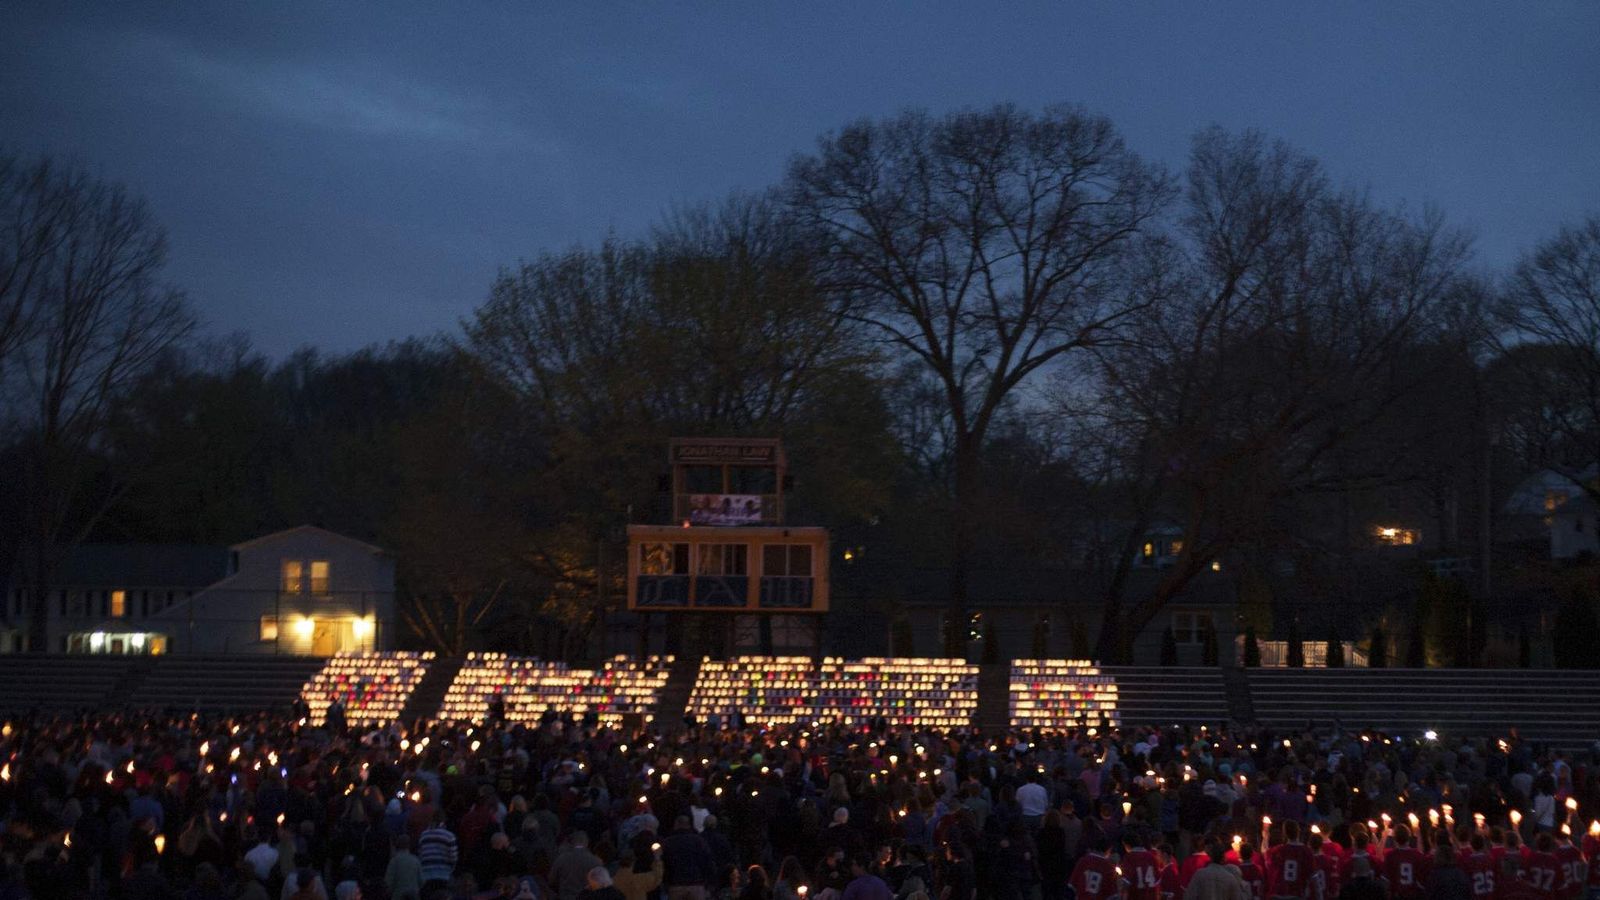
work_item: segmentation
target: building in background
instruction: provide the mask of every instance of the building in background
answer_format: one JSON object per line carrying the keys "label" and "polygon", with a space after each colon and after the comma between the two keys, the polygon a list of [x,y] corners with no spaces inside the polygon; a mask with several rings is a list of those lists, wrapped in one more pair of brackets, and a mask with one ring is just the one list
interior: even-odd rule
{"label": "building in background", "polygon": [[[46,652],[126,654],[239,653],[326,655],[348,650],[380,650],[392,648],[395,632],[394,561],[378,547],[307,524],[227,547],[135,544],[85,544],[71,551],[49,594]],[[0,652],[27,651],[29,591],[13,583],[5,602],[6,624],[0,635]]]}

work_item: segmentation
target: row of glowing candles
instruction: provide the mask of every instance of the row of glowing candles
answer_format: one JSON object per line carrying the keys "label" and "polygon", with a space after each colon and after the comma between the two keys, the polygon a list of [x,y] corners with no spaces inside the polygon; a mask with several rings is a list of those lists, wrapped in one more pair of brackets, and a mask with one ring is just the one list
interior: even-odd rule
{"label": "row of glowing candles", "polygon": [[647,721],[668,676],[673,657],[653,656],[637,662],[619,656],[600,670],[569,669],[566,664],[498,654],[484,654],[472,656],[453,681],[440,712],[440,719],[456,721],[483,721],[489,699],[498,693],[505,699],[507,718],[520,721],[535,718],[547,710],[584,714],[598,709],[601,724],[616,725],[624,714],[635,711],[646,715]]}
{"label": "row of glowing candles", "polygon": [[1091,662],[1080,660],[1018,660],[1010,667],[1010,724],[1014,727],[1043,728],[1053,729],[1088,724],[1107,726],[1116,724],[1118,693],[1114,678],[1103,674]]}
{"label": "row of glowing candles", "polygon": [[[1454,809],[1452,804],[1444,803],[1426,810],[1427,822],[1435,831],[1441,827],[1453,832],[1455,827]],[[1365,824],[1369,832],[1380,841],[1392,832],[1394,816],[1385,810],[1377,819],[1368,819]],[[1405,817],[1412,833],[1420,839],[1422,816],[1411,810]],[[1519,809],[1510,809],[1507,819],[1514,830],[1520,830],[1524,815]],[[1261,845],[1265,846],[1273,821],[1270,815],[1261,816]],[[1568,820],[1575,818],[1579,808],[1577,798],[1567,797],[1564,804]],[[1485,814],[1473,813],[1474,828],[1480,833],[1485,833],[1487,825]],[[1317,785],[1309,785],[1305,798],[1308,805],[1316,801]],[[1589,827],[1589,835],[1600,839],[1600,820],[1594,820]],[[1559,825],[1560,833],[1570,836],[1573,832],[1569,820]],[[1313,834],[1323,834],[1319,823],[1311,823],[1308,830]],[[1242,835],[1234,834],[1231,841],[1236,851],[1242,842]],[[1124,800],[1122,807],[1125,816],[1131,812],[1132,803]],[[1240,775],[1238,781],[1241,787],[1248,787],[1248,776]],[[1193,770],[1186,764],[1184,779],[1188,780]],[[1361,788],[1355,787],[1353,791],[1359,793]]]}
{"label": "row of glowing candles", "polygon": [[315,719],[322,719],[334,700],[341,699],[346,703],[346,719],[363,725],[393,720],[404,707],[416,685],[421,679],[433,657],[432,653],[390,651],[379,653],[343,654],[332,657],[304,687],[302,694]]}
{"label": "row of glowing candles", "polygon": [[[771,726],[794,724],[823,714],[847,711],[855,718],[913,719],[920,724],[940,726],[966,724],[976,703],[976,666],[952,660],[934,660],[871,658],[850,662],[838,657],[826,657],[818,664],[808,657],[768,657],[742,656],[730,662],[704,660],[690,700],[689,710],[698,717],[738,710]],[[862,685],[863,681],[877,682],[873,687]]]}

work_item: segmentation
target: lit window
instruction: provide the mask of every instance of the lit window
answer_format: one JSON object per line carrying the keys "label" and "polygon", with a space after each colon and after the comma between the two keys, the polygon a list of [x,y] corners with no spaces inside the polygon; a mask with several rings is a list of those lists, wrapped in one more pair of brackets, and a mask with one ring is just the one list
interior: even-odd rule
{"label": "lit window", "polygon": [[1409,546],[1417,543],[1420,536],[1418,530],[1394,526],[1378,526],[1374,528],[1374,536],[1379,543],[1390,546]]}
{"label": "lit window", "polygon": [[689,575],[689,558],[688,543],[641,543],[640,548],[640,574],[648,576],[681,575]]}
{"label": "lit window", "polygon": [[1153,557],[1155,554],[1155,550],[1153,542],[1145,542],[1142,548],[1142,555],[1147,558]]}
{"label": "lit window", "polygon": [[310,566],[310,588],[313,593],[324,594],[329,591],[329,561],[311,561]]}
{"label": "lit window", "polygon": [[1181,555],[1183,549],[1184,543],[1182,540],[1172,540],[1169,545],[1169,555],[1173,556],[1177,556]]}
{"label": "lit window", "polygon": [[279,634],[279,623],[277,618],[273,616],[262,616],[260,620],[260,641],[277,641]]}
{"label": "lit window", "polygon": [[123,617],[127,615],[126,592],[123,590],[112,590],[110,597],[110,615],[113,617]]}
{"label": "lit window", "polygon": [[282,564],[282,590],[286,593],[298,594],[304,592],[304,568],[301,560],[285,560]]}

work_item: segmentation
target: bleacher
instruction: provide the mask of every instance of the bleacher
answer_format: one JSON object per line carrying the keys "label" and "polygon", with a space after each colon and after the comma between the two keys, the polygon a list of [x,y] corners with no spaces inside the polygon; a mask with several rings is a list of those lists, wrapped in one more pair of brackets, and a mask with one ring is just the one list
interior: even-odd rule
{"label": "bleacher", "polygon": [[1499,736],[1516,726],[1523,738],[1569,748],[1586,747],[1600,738],[1600,705],[1593,701],[1600,693],[1600,671],[1461,669],[1323,669],[1253,668],[1247,671],[1257,722],[1274,728],[1299,728],[1311,723],[1324,727],[1337,719],[1347,728],[1373,727],[1398,734],[1419,735],[1430,729],[1452,735]]}
{"label": "bleacher", "polygon": [[1228,721],[1229,713],[1222,671],[1214,667],[1153,667],[1120,666],[1101,668],[1101,672],[1113,678],[1117,691],[1118,717],[1126,725],[1140,724],[1163,725],[1179,724],[1198,725],[1214,725]]}
{"label": "bleacher", "polygon": [[11,713],[36,709],[51,712],[101,708],[106,703],[113,690],[131,669],[135,660],[124,656],[0,654],[0,708]]}
{"label": "bleacher", "polygon": [[1058,730],[1080,726],[1103,727],[1119,724],[1119,688],[1114,678],[1088,660],[1049,660],[1021,659],[1011,663],[1009,682],[1009,725],[1016,727]]}
{"label": "bleacher", "polygon": [[702,722],[715,715],[725,722],[730,720],[735,712],[741,712],[749,721],[772,726],[784,726],[815,718],[818,675],[811,657],[754,657],[744,656],[731,660],[703,660],[686,708],[687,715]]}
{"label": "bleacher", "polygon": [[599,670],[569,668],[565,663],[491,653],[470,654],[447,692],[438,715],[440,720],[482,722],[496,693],[503,697],[508,721],[537,721],[548,711],[580,718],[589,717],[608,728],[623,725],[626,716],[637,715],[644,724],[653,721],[660,692],[668,677],[673,656],[652,656],[637,661],[622,656],[606,661]]}
{"label": "bleacher", "polygon": [[382,724],[396,720],[434,657],[433,652],[390,652],[342,653],[333,657],[305,683],[300,695],[310,708],[313,723],[321,724],[335,699],[343,701],[346,721],[352,724]]}
{"label": "bleacher", "polygon": [[746,656],[728,661],[703,660],[688,706],[688,714],[701,721],[714,714],[727,723],[737,711],[751,724],[778,725],[807,721],[858,723],[880,718],[895,724],[914,723],[929,727],[964,727],[970,725],[977,704],[979,667],[959,660],[896,658],[866,658],[858,661],[829,656],[818,663],[807,657],[770,657]]}
{"label": "bleacher", "polygon": [[134,688],[126,703],[128,708],[221,711],[255,711],[287,708],[300,693],[303,685],[325,663],[321,657],[253,655],[240,654],[232,656],[191,656],[167,655],[155,658],[147,674]]}

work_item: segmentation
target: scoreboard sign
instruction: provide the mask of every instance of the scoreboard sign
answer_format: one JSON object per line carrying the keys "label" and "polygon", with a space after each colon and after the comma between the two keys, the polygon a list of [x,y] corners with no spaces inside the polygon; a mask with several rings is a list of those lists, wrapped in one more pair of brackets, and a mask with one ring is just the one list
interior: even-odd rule
{"label": "scoreboard sign", "polygon": [[776,439],[676,439],[669,446],[669,460],[672,465],[746,465],[770,466],[780,463],[779,445]]}

